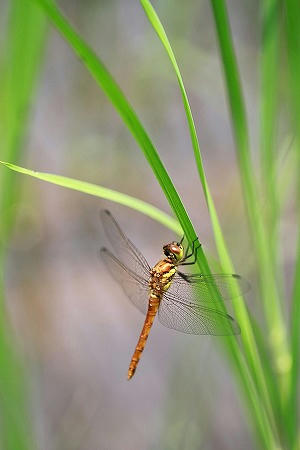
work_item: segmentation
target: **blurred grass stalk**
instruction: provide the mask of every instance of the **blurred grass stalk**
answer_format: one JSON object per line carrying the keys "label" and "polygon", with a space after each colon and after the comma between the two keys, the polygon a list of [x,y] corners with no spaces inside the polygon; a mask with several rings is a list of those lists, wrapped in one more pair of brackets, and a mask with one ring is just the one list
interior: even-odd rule
{"label": "blurred grass stalk", "polygon": [[[4,50],[5,54],[1,64],[2,68],[1,81],[2,100],[0,106],[1,117],[0,128],[1,139],[0,144],[0,154],[3,159],[16,162],[20,159],[23,149],[23,139],[25,132],[30,104],[37,73],[40,63],[40,57],[45,35],[46,23],[45,18],[37,7],[22,0],[12,0],[10,4],[6,43]],[[16,213],[16,204],[18,191],[17,180],[9,171],[0,171],[0,211],[1,215],[0,232],[0,377],[0,399],[1,433],[0,438],[1,448],[9,450],[30,450],[34,448],[33,436],[31,428],[30,409],[27,394],[29,385],[21,358],[16,349],[6,312],[4,297],[5,255]]]}
{"label": "blurred grass stalk", "polygon": [[[266,221],[259,193],[256,172],[252,164],[251,157],[246,112],[236,58],[234,50],[225,2],[212,0],[213,9],[226,84],[227,94],[229,101],[233,131],[236,143],[236,151],[244,197],[249,220],[249,227],[252,237],[252,243],[255,251],[259,277],[261,294],[265,311],[265,317],[268,327],[269,339],[272,351],[274,367],[279,376],[280,386],[282,396],[287,386],[287,382],[291,364],[291,359],[288,344],[276,274],[274,268],[276,263],[273,259],[275,254],[274,234],[276,230],[276,221],[274,217],[276,211],[275,194],[275,186],[276,180],[273,175],[274,160],[276,156],[274,152],[274,125],[276,118],[276,111],[274,107],[274,99],[276,99],[276,76],[278,69],[276,62],[276,29],[278,25],[278,19],[276,2],[267,0],[263,1],[263,35],[261,52],[262,70],[262,83],[261,96],[262,100],[261,117],[261,150],[263,165],[262,170],[268,208]],[[273,83],[269,82],[273,76]]]}
{"label": "blurred grass stalk", "polygon": [[[239,299],[236,295],[232,295],[237,300],[233,302],[234,306],[235,314],[243,331],[241,337],[244,348],[245,354],[249,364],[249,368],[242,362],[240,351],[235,340],[231,340],[225,341],[228,352],[240,381],[243,385],[249,406],[253,410],[256,421],[256,428],[260,430],[263,439],[269,442],[272,440],[271,428],[273,428],[273,433],[275,433],[276,426],[270,398],[265,378],[250,319],[244,302]],[[215,237],[216,244],[220,259],[222,270],[225,272],[235,272],[225,241],[221,228],[215,206],[208,186],[202,162],[201,153],[191,110],[180,72],[175,57],[168,39],[161,23],[156,13],[148,0],[140,0],[151,23],[158,35],[167,52],[175,71],[181,92],[184,106],[190,131],[192,144],[194,149],[195,159],[210,215]],[[270,430],[264,414],[254,401],[253,393],[251,392],[249,378],[250,374],[264,400],[267,414],[270,422]]]}
{"label": "blurred grass stalk", "polygon": [[[245,108],[225,3],[212,0],[213,8],[226,83],[242,183],[254,248],[255,249],[262,296],[265,308],[265,317],[268,327],[273,359],[271,377],[276,380],[280,395],[280,404],[274,399],[275,414],[277,418],[278,429],[283,447],[290,449],[299,448],[299,407],[297,397],[299,380],[298,371],[299,361],[300,315],[299,306],[300,284],[299,264],[296,265],[292,318],[292,334],[288,336],[283,314],[284,299],[279,268],[280,262],[278,256],[279,240],[278,236],[279,214],[277,184],[276,174],[281,175],[276,152],[276,130],[278,114],[279,31],[280,27],[279,0],[262,0],[262,32],[260,65],[261,71],[260,151],[261,155],[261,181],[265,210],[258,194],[257,177],[251,162],[249,141]],[[291,83],[295,115],[296,137],[299,143],[299,120],[300,116],[299,75],[300,54],[299,35],[300,23],[299,2],[287,1],[285,5],[288,19],[286,29],[290,51],[288,55],[294,83]],[[291,337],[293,346],[288,345]],[[271,396],[276,392],[270,390]]]}
{"label": "blurred grass stalk", "polygon": [[296,254],[296,261],[294,275],[294,282],[292,299],[291,318],[291,338],[292,366],[290,381],[290,388],[287,408],[286,413],[286,419],[290,440],[294,448],[300,449],[299,402],[299,379],[300,357],[300,128],[299,124],[300,120],[300,35],[300,8],[298,0],[285,0],[284,4],[285,26],[287,41],[287,50],[290,90],[290,100],[292,112],[292,122],[295,135],[295,144],[293,147],[296,156],[297,178],[297,193],[296,202],[298,221],[298,240]]}

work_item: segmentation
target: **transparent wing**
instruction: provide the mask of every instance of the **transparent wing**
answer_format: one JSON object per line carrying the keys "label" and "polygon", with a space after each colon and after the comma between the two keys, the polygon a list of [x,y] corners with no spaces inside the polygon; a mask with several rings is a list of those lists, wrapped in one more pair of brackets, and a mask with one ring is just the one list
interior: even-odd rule
{"label": "transparent wing", "polygon": [[[183,274],[184,278],[177,273],[174,278],[168,291],[179,299],[186,300],[184,299],[195,300],[201,304],[209,304],[210,307],[215,303],[220,303],[219,296],[213,297],[211,292],[213,287],[216,287],[223,300],[229,299],[239,295],[239,292],[244,293],[250,290],[250,285],[247,280],[236,274],[213,274],[209,275],[199,274],[193,274],[191,275]],[[239,291],[235,290],[239,287]]]}
{"label": "transparent wing", "polygon": [[103,247],[100,251],[101,256],[113,278],[120,284],[123,290],[132,303],[144,314],[146,314],[148,309],[149,292],[148,281],[144,278],[133,272],[114,256],[110,251]]}
{"label": "transparent wing", "polygon": [[250,287],[249,283],[238,275],[226,274],[205,275],[201,274],[185,275],[181,276],[177,273],[174,278],[168,291],[164,294],[159,310],[159,320],[164,325],[182,332],[194,334],[227,335],[240,334],[240,327],[232,317],[224,311],[222,305],[218,296],[214,297],[212,293],[212,287],[216,287],[222,298],[232,298],[234,294],[231,289],[238,286],[242,292],[247,291]]}
{"label": "transparent wing", "polygon": [[231,316],[225,312],[220,310],[197,304],[194,302],[182,302],[165,293],[163,297],[159,309],[158,316],[161,323],[165,326],[176,330],[182,332],[190,334],[207,335],[232,335],[240,333],[240,328],[236,321]]}
{"label": "transparent wing", "polygon": [[100,214],[104,229],[107,236],[112,246],[117,257],[130,271],[135,273],[139,276],[143,278],[149,279],[151,269],[146,259],[142,254],[122,231],[110,212],[106,210],[102,210]]}

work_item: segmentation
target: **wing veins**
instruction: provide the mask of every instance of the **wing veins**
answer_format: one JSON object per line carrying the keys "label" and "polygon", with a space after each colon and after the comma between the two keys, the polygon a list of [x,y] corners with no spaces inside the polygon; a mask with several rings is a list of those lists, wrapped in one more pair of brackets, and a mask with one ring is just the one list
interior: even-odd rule
{"label": "wing veins", "polygon": [[129,252],[135,261],[139,263],[140,267],[146,276],[151,269],[151,268],[148,262],[141,252],[137,248],[121,229],[120,227],[110,212],[106,210],[101,210],[101,218],[104,228],[106,235],[117,253],[121,254],[121,251],[111,233],[114,231],[116,232],[124,246],[124,250]]}
{"label": "wing veins", "polygon": [[110,252],[107,248],[103,247],[100,251],[101,255],[106,254],[117,264],[126,272],[139,283],[145,286],[148,286],[148,281],[144,278],[143,278],[139,275],[133,271],[118,259],[114,254]]}

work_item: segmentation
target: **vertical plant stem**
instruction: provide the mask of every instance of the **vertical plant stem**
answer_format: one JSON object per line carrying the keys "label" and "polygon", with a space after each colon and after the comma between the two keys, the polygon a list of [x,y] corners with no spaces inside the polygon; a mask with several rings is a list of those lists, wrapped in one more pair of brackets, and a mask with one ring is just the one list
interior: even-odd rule
{"label": "vertical plant stem", "polygon": [[[294,282],[292,300],[293,298],[291,320],[291,349],[293,357],[288,403],[286,410],[286,423],[292,449],[297,437],[297,430],[299,426],[299,411],[298,403],[299,381],[300,351],[299,347],[300,333],[299,316],[300,318],[300,230],[298,233],[298,244],[296,256],[296,263],[294,275]],[[298,223],[300,223],[300,214],[298,217]]]}
{"label": "vertical plant stem", "polygon": [[268,242],[268,237],[264,225],[259,204],[259,198],[255,181],[255,174],[251,160],[246,113],[239,74],[232,40],[228,16],[224,0],[211,0],[224,72],[236,147],[236,152],[239,165],[241,180],[248,216],[253,245],[255,251],[260,277],[260,289],[262,296],[266,320],[268,325],[270,343],[275,367],[280,379],[280,387],[283,396],[286,391],[291,361],[289,349],[287,343],[286,330],[282,318],[281,306],[275,278],[272,268],[271,254]]}
{"label": "vertical plant stem", "polygon": [[[6,51],[4,74],[2,87],[3,91],[1,106],[2,110],[0,153],[2,158],[14,161],[19,159],[22,149],[22,140],[26,126],[28,107],[40,59],[39,57],[45,33],[45,20],[37,8],[23,0],[13,0],[10,5],[10,11]],[[6,450],[32,450],[34,446],[33,437],[31,432],[30,409],[27,396],[27,378],[22,362],[15,349],[15,345],[9,325],[6,313],[4,298],[5,248],[10,237],[11,230],[14,219],[17,190],[15,179],[9,171],[1,171],[0,180],[0,214],[1,218],[0,227],[0,383],[1,434],[2,448]]]}
{"label": "vertical plant stem", "polygon": [[260,144],[261,166],[261,179],[264,197],[263,201],[265,208],[266,228],[268,233],[270,250],[274,273],[278,276],[277,263],[278,259],[277,255],[278,231],[278,195],[276,187],[276,161],[275,144],[278,110],[278,70],[279,60],[278,56],[279,48],[279,9],[278,0],[263,0],[261,4],[262,26],[262,32],[260,56],[261,68],[261,81],[260,128]]}
{"label": "vertical plant stem", "polygon": [[[215,206],[208,185],[203,165],[199,142],[190,105],[179,68],[173,51],[167,36],[158,16],[151,4],[148,0],[141,0],[142,5],[150,22],[154,28],[166,51],[169,57],[175,72],[181,92],[187,119],[197,167],[199,175],[212,223],[217,248],[221,263],[222,270],[225,272],[234,272],[234,270],[221,228]],[[251,322],[245,304],[242,299],[235,295],[234,307],[235,313],[242,329],[242,334],[241,338],[245,350],[252,375],[265,403],[271,423],[275,433],[275,424],[271,402],[262,366],[254,337]],[[238,352],[240,350],[231,346],[230,351]]]}
{"label": "vertical plant stem", "polygon": [[299,125],[300,121],[300,86],[299,82],[300,76],[300,13],[299,2],[296,0],[283,0],[285,16],[285,27],[287,39],[287,47],[291,104],[293,116],[293,130],[295,134],[295,144],[293,147],[296,155],[297,173],[297,194],[298,238],[295,269],[294,276],[294,283],[292,299],[291,320],[291,338],[292,366],[290,382],[289,400],[286,415],[286,420],[292,449],[300,449],[299,408],[298,398],[299,392],[300,358],[300,205],[300,129]]}

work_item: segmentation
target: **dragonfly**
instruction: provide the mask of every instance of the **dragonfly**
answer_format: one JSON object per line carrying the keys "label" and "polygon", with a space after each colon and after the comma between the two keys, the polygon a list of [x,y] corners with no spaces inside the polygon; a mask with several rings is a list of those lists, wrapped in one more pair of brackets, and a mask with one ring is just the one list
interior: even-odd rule
{"label": "dragonfly", "polygon": [[194,241],[192,246],[183,247],[183,237],[180,242],[173,241],[163,246],[164,257],[152,268],[144,256],[123,232],[117,222],[108,210],[101,210],[101,218],[105,232],[114,250],[114,254],[104,247],[100,251],[103,260],[113,278],[117,281],[133,305],[146,316],[141,332],[128,369],[128,380],[133,377],[145,346],[153,323],[156,316],[164,326],[185,333],[199,335],[216,335],[223,336],[240,334],[240,327],[233,317],[226,312],[223,300],[234,297],[232,288],[236,283],[241,293],[249,289],[249,283],[238,274],[210,274],[194,273],[188,274],[181,271],[181,267],[195,265],[197,257],[197,252],[201,245],[198,240]]}

